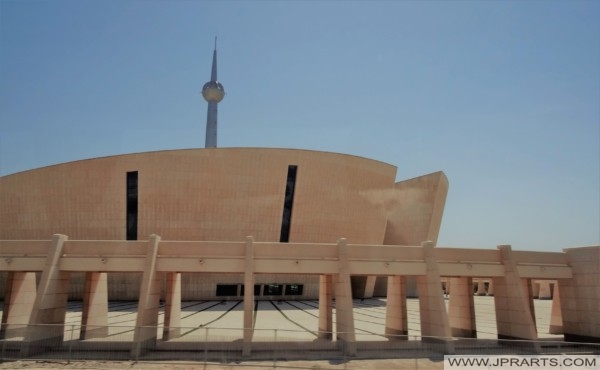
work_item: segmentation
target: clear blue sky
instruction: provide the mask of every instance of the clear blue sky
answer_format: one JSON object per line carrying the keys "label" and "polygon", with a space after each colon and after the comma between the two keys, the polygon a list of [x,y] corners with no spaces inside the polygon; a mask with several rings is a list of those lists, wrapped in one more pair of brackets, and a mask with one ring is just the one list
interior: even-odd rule
{"label": "clear blue sky", "polygon": [[515,249],[552,250],[600,243],[600,1],[379,1],[280,1],[0,1],[1,72],[0,91],[0,175],[73,160],[125,153],[199,147],[204,145],[206,105],[198,91],[209,78],[214,35],[218,35],[219,78],[228,93],[219,107],[219,147],[291,147],[347,153],[380,160],[398,166],[398,181],[441,170],[449,177],[450,187],[438,245],[492,248],[499,244],[512,244]]}

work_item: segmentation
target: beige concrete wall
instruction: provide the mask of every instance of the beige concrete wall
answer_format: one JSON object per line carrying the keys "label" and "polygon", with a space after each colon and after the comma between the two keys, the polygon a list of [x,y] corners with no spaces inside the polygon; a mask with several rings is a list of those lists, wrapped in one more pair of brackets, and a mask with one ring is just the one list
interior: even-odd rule
{"label": "beige concrete wall", "polygon": [[[243,284],[243,274],[193,273],[181,273],[181,296],[184,301],[191,300],[211,299],[218,300],[239,300],[243,296],[233,297],[216,296],[216,284]],[[270,299],[284,299],[288,300],[299,299],[317,299],[319,295],[319,277],[314,275],[266,274],[256,274],[255,279],[255,284],[298,284],[303,285],[303,294],[299,296],[266,296],[256,297],[257,300]],[[108,297],[110,301],[133,301],[138,300],[142,277],[142,273],[108,273]],[[69,289],[69,300],[81,300],[83,293],[83,273],[72,273]],[[161,289],[163,298],[166,287],[163,283]],[[0,282],[0,287],[3,287],[3,282]]]}
{"label": "beige concrete wall", "polygon": [[373,203],[368,193],[393,188],[396,167],[384,163],[350,155],[302,150],[253,148],[220,148],[165,151],[113,156],[66,163],[0,177],[0,239],[46,239],[56,233],[68,234],[71,239],[122,240],[126,238],[126,171],[138,171],[138,239],[144,239],[154,232],[168,240],[239,240],[251,234],[258,241],[279,241],[288,165],[298,166],[290,242],[334,242],[341,236],[353,243],[382,243],[385,231],[386,214],[382,204]]}
{"label": "beige concrete wall", "polygon": [[[436,245],[438,237],[449,184],[447,178],[443,172],[437,172],[396,183],[393,190],[389,193],[385,200],[385,205],[388,217],[385,236],[383,244],[390,245],[419,245],[425,241],[431,241]],[[416,279],[412,278],[407,278],[406,283],[408,297],[417,297]],[[384,287],[387,282],[387,277],[378,277],[376,286]],[[381,293],[383,289],[376,289],[376,294]]]}
{"label": "beige concrete wall", "polygon": [[418,245],[427,240],[437,243],[444,208],[449,184],[447,178],[442,171],[430,174],[396,183],[391,197],[386,200],[386,207],[388,214],[388,218],[384,244],[391,245]]}
{"label": "beige concrete wall", "polygon": [[573,268],[573,279],[558,279],[562,312],[563,330],[566,341],[579,341],[600,342],[600,246],[585,247],[565,249],[569,265]]}

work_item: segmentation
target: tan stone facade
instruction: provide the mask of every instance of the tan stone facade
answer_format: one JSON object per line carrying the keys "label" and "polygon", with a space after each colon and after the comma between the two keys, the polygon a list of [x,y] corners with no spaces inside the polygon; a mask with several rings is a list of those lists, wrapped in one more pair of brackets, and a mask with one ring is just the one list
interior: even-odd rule
{"label": "tan stone facade", "polygon": [[[395,183],[396,167],[384,163],[342,154],[286,149],[230,149],[181,150],[122,155],[67,163],[0,177],[0,271],[5,293],[0,337],[23,336],[22,355],[29,355],[29,343],[52,347],[61,343],[68,298],[83,299],[82,339],[106,337],[108,300],[138,300],[138,312],[131,352],[134,357],[156,346],[160,296],[165,300],[164,341],[178,338],[182,299],[243,299],[242,354],[249,355],[253,348],[253,312],[258,299],[319,299],[318,337],[329,341],[335,337],[344,352],[353,356],[357,351],[352,298],[387,294],[385,333],[393,341],[407,334],[406,296],[418,291],[422,336],[442,339],[444,353],[454,353],[453,337],[476,337],[472,293],[494,295],[498,338],[537,340],[532,297],[553,298],[552,332],[563,332],[567,340],[600,341],[599,246],[570,249],[564,253],[514,251],[507,245],[491,250],[436,247],[449,182],[441,172]],[[449,310],[445,305],[442,288],[450,293]],[[40,330],[41,325],[55,324],[54,330]],[[288,289],[298,293],[285,298]],[[218,294],[223,285],[228,294]]]}
{"label": "tan stone facade", "polygon": [[383,205],[372,202],[368,194],[393,188],[396,172],[395,166],[363,158],[340,154],[299,150],[277,149],[235,149],[191,149],[123,155],[71,162],[5,176],[0,179],[0,239],[45,239],[58,232],[68,235],[71,239],[124,240],[126,236],[126,172],[138,171],[138,237],[144,239],[154,232],[169,240],[238,240],[252,234],[259,241],[279,241],[288,165],[298,166],[290,242],[333,242],[342,234],[355,243],[382,243],[385,233],[386,215]]}
{"label": "tan stone facade", "polygon": [[[0,240],[27,240],[46,239],[57,233],[68,235],[71,240],[125,240],[127,236],[127,173],[136,173],[137,206],[135,239],[144,239],[153,233],[169,240],[191,240],[224,241],[239,240],[250,234],[260,242],[280,242],[289,167],[295,166],[294,191],[288,242],[331,243],[343,236],[351,243],[374,244],[407,244],[418,245],[422,240],[437,240],[448,184],[445,175],[441,172],[395,183],[396,167],[374,160],[343,154],[302,150],[254,148],[219,148],[164,151],[113,156],[65,163],[0,177]],[[242,284],[242,277],[233,275],[214,275],[199,277],[193,274],[186,274],[181,277],[183,299],[216,299],[215,284]],[[113,274],[108,277],[110,299],[136,299],[140,283],[140,274]],[[303,284],[303,298],[318,298],[318,277],[260,276],[256,284]],[[385,295],[386,281],[379,282],[375,290],[375,277],[353,278],[355,296]],[[74,277],[70,289],[71,298],[83,298],[84,288],[82,277]]]}

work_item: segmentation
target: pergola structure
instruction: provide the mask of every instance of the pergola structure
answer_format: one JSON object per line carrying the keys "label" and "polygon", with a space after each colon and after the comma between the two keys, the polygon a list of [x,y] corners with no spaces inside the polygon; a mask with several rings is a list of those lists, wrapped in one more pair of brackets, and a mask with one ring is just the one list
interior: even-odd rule
{"label": "pergola structure", "polygon": [[[347,355],[354,355],[358,349],[355,335],[350,276],[388,276],[385,333],[391,340],[400,339],[407,334],[406,278],[416,277],[418,288],[422,337],[435,337],[441,340],[447,353],[453,353],[452,337],[475,337],[476,331],[473,304],[472,278],[484,278],[493,283],[498,339],[537,340],[537,335],[532,300],[532,279],[555,280],[559,283],[554,299],[551,325],[557,333],[561,327],[566,340],[600,342],[599,308],[600,246],[567,249],[563,252],[513,251],[509,245],[498,246],[496,250],[434,247],[432,242],[423,242],[421,246],[400,246],[348,244],[343,237],[336,244],[255,242],[251,236],[239,242],[181,241],[163,241],[157,234],[144,241],[98,241],[68,240],[68,236],[57,234],[50,241],[0,241],[0,270],[9,272],[2,321],[2,337],[24,336],[23,354],[28,355],[37,349],[60,345],[63,339],[70,273],[85,272],[81,340],[107,336],[108,314],[107,273],[124,272],[143,273],[132,351],[135,356],[156,346],[161,282],[166,277],[166,298],[163,340],[178,338],[181,314],[181,273],[243,273],[245,287],[253,286],[256,275],[270,273],[320,276],[318,333],[321,338],[333,340],[333,333]],[[245,289],[243,299],[243,355],[252,353],[254,296],[253,289]],[[450,298],[448,311],[444,303],[442,280],[450,283]],[[336,323],[334,330],[332,314],[335,299]],[[41,272],[40,283],[36,286],[35,272]]]}

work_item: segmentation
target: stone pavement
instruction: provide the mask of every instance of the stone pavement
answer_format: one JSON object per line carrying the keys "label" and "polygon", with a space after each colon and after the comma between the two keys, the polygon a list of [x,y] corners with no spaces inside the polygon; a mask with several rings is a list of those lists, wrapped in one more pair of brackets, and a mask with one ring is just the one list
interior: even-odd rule
{"label": "stone pavement", "polygon": [[[278,340],[315,340],[318,326],[318,300],[300,300],[296,301],[258,301],[255,316],[255,340],[273,340],[276,334]],[[242,301],[235,301],[204,301],[182,302],[182,324],[184,336],[179,340],[204,341],[207,327],[211,338],[218,337],[222,340],[242,338],[243,306]],[[386,301],[383,297],[374,299],[354,300],[354,317],[357,341],[376,341],[385,340],[384,333]],[[113,338],[126,339],[135,323],[137,302],[110,302],[109,325],[113,326]],[[474,296],[478,338],[487,339],[496,339],[496,323],[493,297],[483,296]],[[539,338],[554,338],[561,341],[562,336],[549,334],[549,325],[552,300],[534,300],[538,333]],[[418,299],[407,299],[407,305],[409,336],[420,336],[419,303]],[[66,320],[67,325],[79,326],[81,320],[81,302],[70,302]],[[159,320],[161,325],[164,313],[161,309]]]}
{"label": "stone pavement", "polygon": [[370,359],[368,360],[354,360],[343,363],[338,363],[327,361],[250,362],[226,364],[207,363],[209,364],[182,361],[160,362],[135,362],[125,361],[121,362],[111,361],[73,361],[69,362],[49,361],[19,361],[0,363],[0,369],[90,369],[98,370],[113,369],[133,369],[164,370],[168,369],[177,370],[235,370],[284,369],[337,370],[380,370],[397,370],[422,369],[443,370],[443,362],[426,359]]}
{"label": "stone pavement", "polygon": [[[259,341],[284,340],[310,341],[315,339],[318,326],[318,300],[298,300],[296,301],[258,301],[255,316],[255,331],[254,338]],[[207,337],[207,328],[209,337],[215,340],[235,340],[242,337],[243,305],[241,301],[202,301],[182,302],[182,318],[181,322],[183,337],[177,340],[196,341],[204,341]],[[354,301],[354,317],[357,341],[376,341],[385,340],[384,331],[386,302],[384,297]],[[131,340],[137,312],[137,302],[110,302],[109,309],[110,340]],[[496,329],[494,303],[493,297],[483,296],[474,296],[478,339],[496,339]],[[561,341],[563,336],[548,334],[552,300],[534,300],[538,333],[539,338],[554,338]],[[69,302],[68,311],[66,316],[65,339],[78,338],[81,319],[81,302]],[[407,307],[409,336],[420,337],[419,299],[407,299]],[[164,313],[161,308],[158,325],[162,325]],[[159,330],[159,339],[163,332]],[[333,319],[335,323],[335,308]]]}
{"label": "stone pavement", "polygon": [[[267,368],[296,369],[443,369],[443,363],[440,359],[413,358],[407,353],[404,359],[353,359],[347,362],[334,360],[275,361],[250,361],[239,363],[164,362],[158,361],[147,362],[115,361],[39,361],[31,360],[0,363],[0,369],[103,369],[107,368],[124,369],[259,369]],[[255,316],[255,341],[315,341],[318,322],[318,302],[313,300],[294,301],[258,301]],[[239,340],[242,336],[241,329],[243,306],[240,301],[198,301],[182,303],[182,337],[176,340],[187,342],[204,341],[208,336],[209,340]],[[354,300],[354,318],[358,341],[377,341],[388,340],[383,336],[385,319],[385,299]],[[111,302],[109,311],[110,337],[106,340],[132,340],[137,308],[137,302]],[[493,297],[476,296],[474,300],[478,333],[478,338],[496,339],[495,316]],[[561,340],[562,336],[548,334],[551,306],[551,300],[534,300],[539,337]],[[78,327],[81,321],[81,302],[70,302],[66,320],[66,340],[71,335],[78,339]],[[409,336],[420,337],[419,306],[418,299],[407,299]],[[160,317],[161,323],[164,313],[161,309]],[[159,338],[163,332],[159,329]]]}

